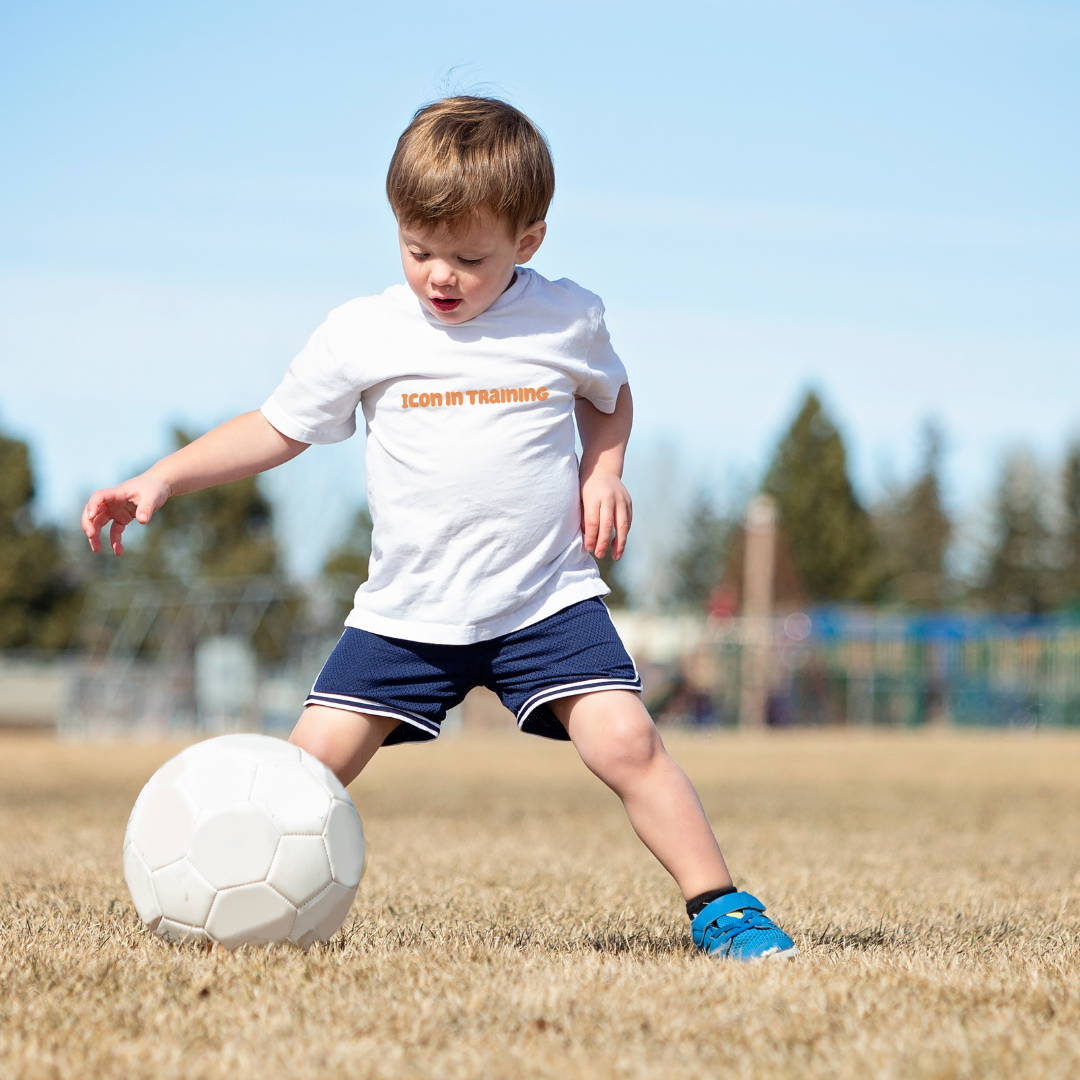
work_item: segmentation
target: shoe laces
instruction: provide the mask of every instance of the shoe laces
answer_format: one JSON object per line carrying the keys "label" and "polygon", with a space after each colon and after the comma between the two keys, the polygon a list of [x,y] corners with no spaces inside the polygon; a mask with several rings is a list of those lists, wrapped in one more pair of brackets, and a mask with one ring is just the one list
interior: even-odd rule
{"label": "shoe laces", "polygon": [[718,916],[704,928],[702,936],[702,947],[707,951],[712,952],[714,944],[727,944],[729,952],[737,937],[749,931],[760,930],[780,931],[773,921],[757,910],[746,910],[741,912]]}

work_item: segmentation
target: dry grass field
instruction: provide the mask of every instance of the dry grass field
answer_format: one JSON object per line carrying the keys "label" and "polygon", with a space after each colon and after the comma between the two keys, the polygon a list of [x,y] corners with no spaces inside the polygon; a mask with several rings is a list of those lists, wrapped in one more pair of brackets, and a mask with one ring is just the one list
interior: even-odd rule
{"label": "dry grass field", "polygon": [[121,879],[120,846],[127,813],[142,783],[177,747],[152,745],[77,745],[11,737],[0,741],[0,1075],[7,1077],[296,1077],[1076,1077],[1080,1071],[1080,738],[1061,735],[801,734],[670,738],[669,743],[698,785],[739,883],[759,894],[795,937],[804,955],[792,964],[736,967],[695,956],[678,895],[630,832],[615,798],[586,773],[569,748],[522,736],[474,737],[384,751],[353,790],[370,841],[369,871],[340,938],[305,955],[290,949],[225,951],[169,946],[141,929]]}

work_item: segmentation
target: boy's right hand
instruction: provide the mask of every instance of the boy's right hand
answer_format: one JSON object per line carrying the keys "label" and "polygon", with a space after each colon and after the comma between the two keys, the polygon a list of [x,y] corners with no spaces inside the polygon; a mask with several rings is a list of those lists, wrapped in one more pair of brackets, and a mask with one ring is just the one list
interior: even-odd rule
{"label": "boy's right hand", "polygon": [[113,488],[98,490],[91,496],[82,514],[81,525],[95,554],[101,550],[101,531],[107,522],[112,521],[109,536],[111,548],[118,557],[123,554],[122,535],[125,527],[134,520],[144,525],[148,523],[152,515],[170,496],[169,486],[151,470]]}

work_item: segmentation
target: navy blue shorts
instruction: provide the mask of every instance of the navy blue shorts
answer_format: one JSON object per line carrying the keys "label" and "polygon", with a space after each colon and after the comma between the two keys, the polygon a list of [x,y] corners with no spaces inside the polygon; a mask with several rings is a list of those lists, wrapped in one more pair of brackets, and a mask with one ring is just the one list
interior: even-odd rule
{"label": "navy blue shorts", "polygon": [[572,695],[612,689],[641,690],[641,681],[601,599],[593,598],[573,605],[537,623],[500,637],[470,645],[441,645],[386,637],[347,627],[318,677],[304,705],[321,705],[401,720],[383,745],[435,739],[448,709],[460,703],[474,686],[487,686],[515,714],[520,731],[566,741],[569,735],[548,706],[548,702]]}

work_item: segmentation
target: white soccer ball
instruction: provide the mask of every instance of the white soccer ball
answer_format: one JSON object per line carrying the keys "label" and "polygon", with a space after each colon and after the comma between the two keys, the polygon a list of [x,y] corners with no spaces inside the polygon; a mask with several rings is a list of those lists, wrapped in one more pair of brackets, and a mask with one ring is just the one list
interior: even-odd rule
{"label": "white soccer ball", "polygon": [[169,941],[210,940],[232,950],[242,944],[292,941],[302,948],[333,937],[350,909],[364,870],[365,844],[360,818],[347,792],[334,775],[313,756],[281,740],[261,735],[227,735],[191,746],[163,765],[142,790],[129,817],[123,848],[124,873],[137,913],[150,929]]}

